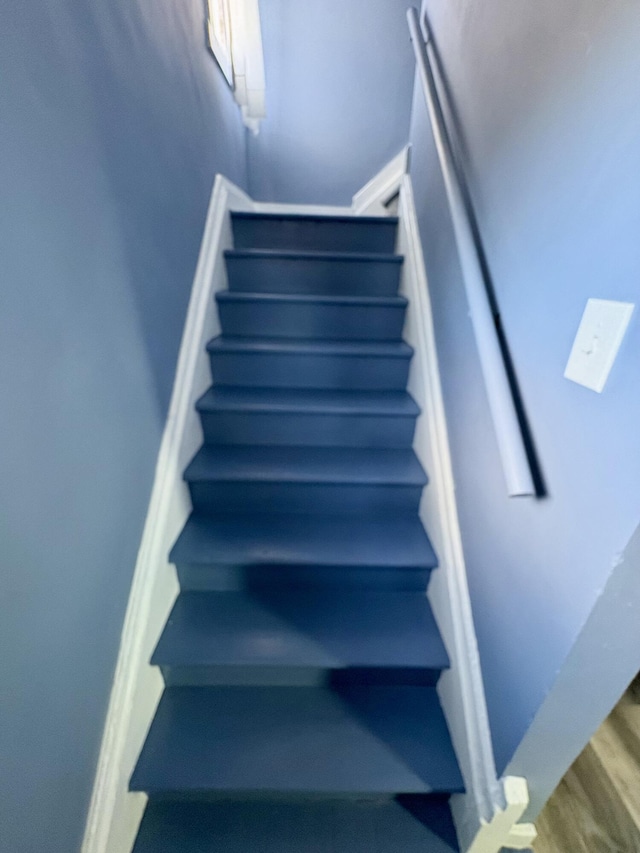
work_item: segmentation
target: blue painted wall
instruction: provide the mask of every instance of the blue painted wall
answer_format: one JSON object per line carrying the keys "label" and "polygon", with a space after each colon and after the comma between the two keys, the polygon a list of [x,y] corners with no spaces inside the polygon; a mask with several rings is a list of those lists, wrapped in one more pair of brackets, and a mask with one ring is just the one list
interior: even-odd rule
{"label": "blue painted wall", "polygon": [[251,193],[260,200],[302,203],[349,204],[354,193],[407,144],[414,62],[405,21],[406,0],[264,0],[260,3],[267,89],[267,118],[262,124],[259,136],[249,139]]}
{"label": "blue painted wall", "polygon": [[[634,4],[535,2],[426,0],[462,134],[466,170],[504,326],[548,492],[544,500],[508,499],[498,458],[444,196],[421,91],[416,91],[411,134],[413,145],[412,172],[434,304],[436,330],[471,593],[498,767],[504,769],[542,704],[640,516],[640,392],[640,314],[637,310],[604,393],[600,395],[565,380],[562,373],[588,296],[640,302],[640,195],[635,177],[640,173],[640,111],[637,106],[640,71],[640,7]],[[579,706],[564,711],[579,716]]]}
{"label": "blue painted wall", "polygon": [[24,853],[70,853],[79,849],[124,615],[211,185],[216,170],[243,184],[245,177],[244,131],[224,79],[204,48],[204,12],[201,0],[114,0],[106,4],[76,0],[45,0],[38,4],[3,3],[0,13],[0,196],[0,387],[2,391],[0,422],[0,850]]}

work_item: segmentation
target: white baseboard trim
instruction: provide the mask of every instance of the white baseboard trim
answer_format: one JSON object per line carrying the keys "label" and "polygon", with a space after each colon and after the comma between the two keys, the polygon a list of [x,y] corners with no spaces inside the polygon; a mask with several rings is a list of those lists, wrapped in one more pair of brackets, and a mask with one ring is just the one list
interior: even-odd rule
{"label": "white baseboard trim", "polygon": [[[404,256],[401,292],[410,300],[403,338],[415,348],[408,388],[423,410],[417,424],[414,448],[430,477],[430,482],[423,495],[420,513],[439,557],[440,568],[434,572],[429,585],[429,598],[451,659],[452,668],[441,676],[438,690],[468,793],[452,797],[452,809],[462,849],[476,853],[497,853],[505,843],[492,847],[497,830],[517,813],[517,808],[508,808],[507,794],[496,774],[487,710],[469,594],[465,564],[455,498],[455,491],[444,406],[441,389],[431,303],[410,177],[404,174],[400,186],[398,252]],[[509,828],[509,832],[522,814],[521,810]],[[487,836],[487,826],[495,827]]]}
{"label": "white baseboard trim", "polygon": [[222,251],[232,246],[229,209],[252,209],[252,203],[246,194],[218,174],[212,192],[180,350],[170,407],[160,447],[149,506],[135,568],[123,630],[82,848],[82,853],[130,853],[146,803],[146,795],[128,793],[128,782],[162,692],[163,684],[159,672],[148,664],[178,590],[174,568],[168,563],[168,554],[191,509],[188,492],[182,478],[184,468],[202,442],[202,434],[194,403],[211,383],[205,344],[219,329],[213,294],[227,285]]}
{"label": "white baseboard trim", "polygon": [[356,215],[363,215],[386,216],[390,213],[385,206],[399,191],[403,177],[407,173],[409,164],[410,146],[407,145],[376,175],[353,196],[352,207]]}

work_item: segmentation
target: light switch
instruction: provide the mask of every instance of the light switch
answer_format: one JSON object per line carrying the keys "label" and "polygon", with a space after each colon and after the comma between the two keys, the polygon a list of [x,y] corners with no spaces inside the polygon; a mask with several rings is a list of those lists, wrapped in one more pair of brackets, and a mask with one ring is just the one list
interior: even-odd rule
{"label": "light switch", "polygon": [[587,302],[569,358],[564,374],[565,378],[598,392],[602,391],[612,367],[635,306],[629,303],[590,298]]}

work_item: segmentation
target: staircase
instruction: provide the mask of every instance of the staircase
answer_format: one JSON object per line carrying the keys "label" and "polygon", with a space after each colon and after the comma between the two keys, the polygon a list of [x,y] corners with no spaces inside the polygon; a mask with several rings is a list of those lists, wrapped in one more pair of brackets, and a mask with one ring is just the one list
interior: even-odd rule
{"label": "staircase", "polygon": [[229,290],[216,295],[223,334],[208,344],[214,384],[197,404],[206,441],[185,472],[194,510],[172,551],[182,589],[151,661],[162,670],[166,688],[129,785],[132,791],[145,791],[149,798],[134,853],[445,853],[458,849],[448,807],[449,794],[462,791],[462,781],[436,692],[437,678],[449,662],[424,591],[437,560],[417,514],[427,477],[411,448],[418,407],[405,390],[412,350],[401,338],[407,300],[398,295],[402,258],[394,254],[397,220],[391,218],[300,216],[236,213],[232,215],[234,249],[226,252]]}

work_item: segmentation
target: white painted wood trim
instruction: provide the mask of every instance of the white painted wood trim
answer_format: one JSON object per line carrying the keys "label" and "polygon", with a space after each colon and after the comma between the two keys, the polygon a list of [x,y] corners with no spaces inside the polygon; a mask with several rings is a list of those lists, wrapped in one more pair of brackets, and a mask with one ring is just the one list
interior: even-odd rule
{"label": "white painted wood trim", "polygon": [[234,0],[229,5],[234,84],[234,96],[241,109],[244,124],[255,134],[259,132],[260,121],[266,116],[265,93],[265,75],[259,6],[258,0]]}
{"label": "white painted wood trim", "polygon": [[352,201],[353,211],[358,215],[377,215],[384,216],[389,215],[389,211],[385,208],[386,203],[398,193],[403,177],[408,171],[410,148],[408,144],[375,176],[354,195]]}
{"label": "white painted wood trim", "polygon": [[[231,88],[234,84],[233,75],[233,66],[231,50],[231,32],[229,3],[225,0],[220,8],[217,0],[207,0],[207,29],[210,48]],[[223,32],[217,32],[216,23],[216,15],[221,11],[224,21]]]}
{"label": "white painted wood trim", "polygon": [[337,206],[277,203],[253,201],[253,211],[261,213],[274,214],[342,216],[388,216],[389,212],[384,205],[399,192],[402,180],[407,171],[409,162],[410,146],[407,145],[376,175],[355,194],[351,206]]}
{"label": "white painted wood trim", "polygon": [[437,64],[434,45],[429,33],[425,14],[423,18],[424,38],[421,32],[418,11],[412,6],[406,12],[418,69],[418,74],[426,101],[433,139],[442,174],[464,287],[488,404],[509,497],[536,496],[532,470],[523,435],[491,304],[477,239],[472,222],[471,210],[460,180],[461,172],[456,167],[448,131],[445,127],[443,114],[438,98],[438,89],[434,74]]}
{"label": "white painted wood trim", "polygon": [[489,822],[482,821],[480,828],[466,853],[499,853],[504,847],[513,850],[522,850],[530,848],[537,835],[534,825],[530,823],[518,823],[529,803],[529,799],[526,780],[516,777],[506,777],[502,780],[505,803],[504,808],[498,808]]}
{"label": "white painted wood trim", "polygon": [[258,213],[290,215],[295,215],[356,216],[358,215],[351,206],[300,205],[283,203],[275,203],[261,202],[253,201],[253,210]]}
{"label": "white painted wood trim", "polygon": [[[424,493],[419,512],[439,557],[440,568],[433,573],[429,587],[429,598],[453,665],[440,679],[438,690],[468,793],[452,797],[452,809],[462,849],[480,853],[497,853],[503,845],[491,846],[497,829],[488,836],[486,827],[505,824],[518,809],[504,809],[508,804],[507,794],[497,777],[467,579],[455,498],[455,488],[439,372],[431,303],[410,176],[404,175],[401,182],[399,205],[399,229],[397,252],[404,255],[401,291],[409,300],[404,337],[415,349],[408,385],[410,391],[423,410],[417,424],[414,448],[430,477],[430,482]],[[509,831],[524,811],[524,807],[509,827]]]}
{"label": "white painted wood trim", "polygon": [[150,501],[137,559],[127,608],[82,849],[82,853],[128,853],[132,848],[146,802],[145,794],[128,794],[128,781],[163,690],[161,675],[148,662],[178,591],[174,568],[168,563],[168,554],[191,509],[188,492],[182,478],[184,468],[202,442],[202,433],[194,404],[211,382],[205,344],[219,329],[213,294],[227,285],[222,251],[232,245],[229,209],[252,209],[252,201],[239,189],[219,174],[215,179],[183,334],[169,411],[160,447]]}

